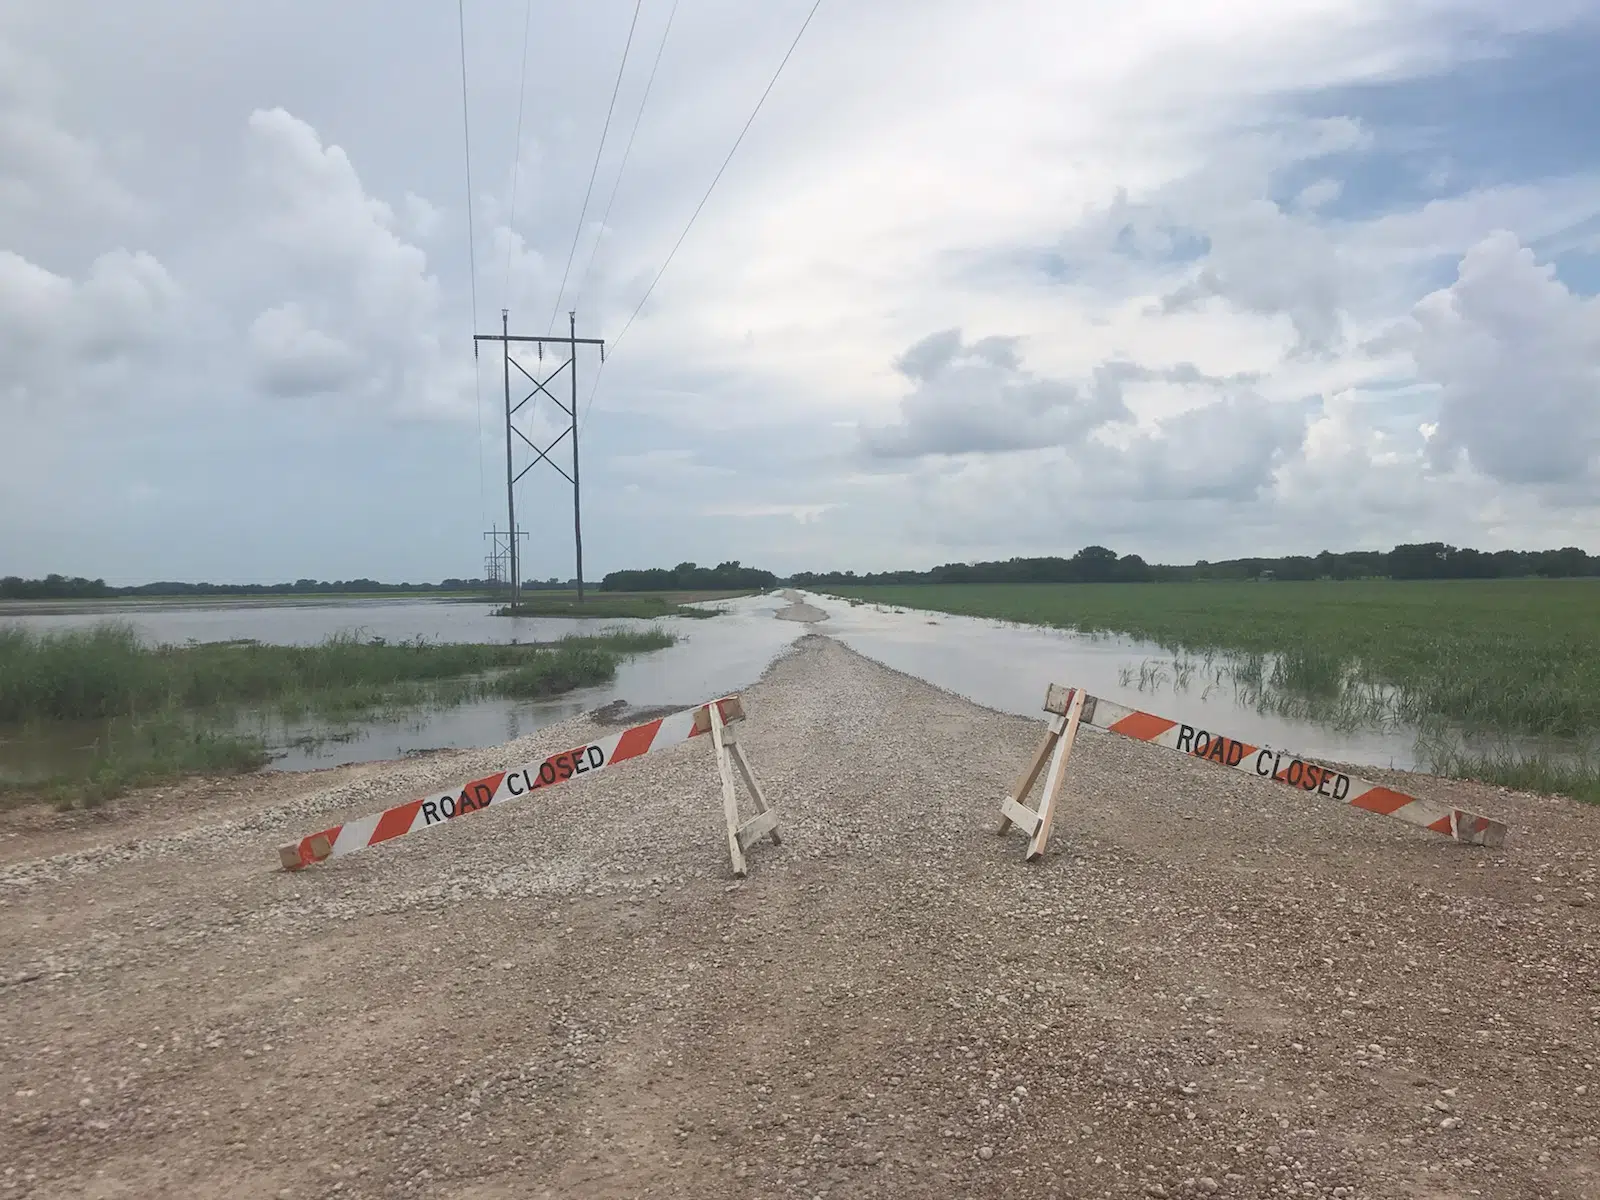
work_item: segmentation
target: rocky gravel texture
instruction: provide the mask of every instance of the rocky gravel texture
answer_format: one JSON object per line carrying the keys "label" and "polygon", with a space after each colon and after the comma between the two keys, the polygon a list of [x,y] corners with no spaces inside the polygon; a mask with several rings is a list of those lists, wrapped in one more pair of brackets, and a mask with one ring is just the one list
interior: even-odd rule
{"label": "rocky gravel texture", "polygon": [[1027,865],[1021,835],[995,836],[998,800],[1036,745],[1043,724],[980,709],[810,635],[749,691],[741,738],[782,816],[783,846],[753,846],[747,880],[730,879],[712,754],[706,738],[299,874],[276,870],[276,845],[326,823],[605,732],[578,721],[501,748],[298,776],[267,775],[140,797],[97,818],[7,814],[0,826],[0,1196],[369,1197],[1581,1197],[1600,1196],[1600,910],[1596,903],[1600,814],[1573,804],[1409,775],[1401,783],[1510,821],[1505,850],[1477,849],[1116,736],[1083,731],[1048,856]]}
{"label": "rocky gravel texture", "polygon": [[829,615],[826,611],[807,602],[801,594],[792,590],[787,590],[782,593],[783,598],[790,603],[774,615],[779,619],[807,623],[816,623],[827,620]]}

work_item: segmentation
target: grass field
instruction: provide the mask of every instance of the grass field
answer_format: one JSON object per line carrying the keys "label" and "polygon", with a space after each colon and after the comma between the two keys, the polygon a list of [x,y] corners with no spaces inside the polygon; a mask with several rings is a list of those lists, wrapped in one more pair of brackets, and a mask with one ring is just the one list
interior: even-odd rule
{"label": "grass field", "polygon": [[0,784],[11,794],[46,791],[63,800],[99,800],[132,786],[197,772],[256,769],[267,761],[261,740],[228,732],[232,718],[243,710],[347,722],[380,713],[456,703],[484,696],[539,698],[607,681],[623,657],[672,645],[674,637],[655,628],[564,639],[547,645],[391,643],[342,635],[308,648],[241,642],[154,647],[142,644],[129,626],[109,622],[87,630],[45,635],[0,627],[0,725],[11,739],[48,741],[59,728],[95,723],[94,750],[74,756],[49,779]]}
{"label": "grass field", "polygon": [[[1600,582],[1577,580],[1086,585],[948,585],[836,589],[834,594],[904,607],[1132,636],[1158,643],[1176,657],[1175,666],[1234,683],[1262,706],[1350,727],[1396,722],[1422,730],[1420,746],[1434,770],[1600,800],[1600,766],[1588,752],[1600,737]],[[1539,738],[1561,743],[1561,754],[1530,745]]]}
{"label": "grass field", "polygon": [[[529,616],[591,618],[634,618],[653,619],[666,616],[708,618],[717,615],[717,609],[687,606],[702,602],[725,600],[755,594],[751,591],[607,592],[586,592],[583,602],[579,604],[575,590],[525,591],[514,615]],[[500,615],[512,615],[508,605],[500,610]]]}

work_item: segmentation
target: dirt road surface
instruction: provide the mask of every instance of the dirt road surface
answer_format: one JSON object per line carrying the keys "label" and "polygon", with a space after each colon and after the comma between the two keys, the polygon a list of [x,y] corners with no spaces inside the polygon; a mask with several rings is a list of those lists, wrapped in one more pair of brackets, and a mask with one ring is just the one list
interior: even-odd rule
{"label": "dirt road surface", "polygon": [[280,841],[503,764],[580,743],[592,726],[572,723],[509,747],[301,776],[262,776],[138,797],[97,818],[10,813],[0,824],[0,1195],[67,1197],[1176,1197],[1600,1197],[1598,814],[1573,803],[1412,777],[1403,782],[1511,822],[1506,850],[1476,849],[1115,736],[1084,731],[1047,859],[1025,864],[1020,836],[995,836],[997,800],[1033,750],[1043,724],[980,709],[810,635],[748,692],[743,741],[783,817],[783,846],[754,846],[747,880],[730,880],[712,757],[704,739],[295,875],[275,870]]}

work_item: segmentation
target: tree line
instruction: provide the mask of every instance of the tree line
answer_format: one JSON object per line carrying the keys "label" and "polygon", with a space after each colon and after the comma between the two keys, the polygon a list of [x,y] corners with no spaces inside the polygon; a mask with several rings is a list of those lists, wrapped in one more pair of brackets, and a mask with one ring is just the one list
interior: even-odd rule
{"label": "tree line", "polygon": [[[853,572],[797,572],[786,581],[798,587],[970,583],[1073,583],[1277,580],[1563,578],[1600,577],[1600,557],[1573,546],[1550,550],[1487,552],[1434,542],[1397,545],[1392,550],[1245,558],[1180,565],[1149,564],[1137,554],[1121,555],[1099,544],[1085,547],[1070,557],[1036,557],[940,565],[926,571]],[[386,583],[364,578],[335,581],[306,579],[272,584],[222,584],[163,581],[116,587],[102,580],[51,574],[40,579],[0,576],[0,599],[25,600],[136,597],[322,595],[497,592],[506,589],[504,582],[451,577],[436,583]],[[599,590],[613,592],[666,591],[769,590],[781,582],[773,572],[743,566],[736,560],[705,568],[688,561],[671,568],[615,571],[603,577]],[[573,589],[577,581],[552,579],[524,582],[524,590]]]}
{"label": "tree line", "polygon": [[603,577],[599,590],[613,592],[740,590],[768,590],[778,584],[778,577],[771,572],[743,566],[735,560],[722,563],[713,568],[699,566],[692,562],[684,562],[671,569],[660,568],[611,572]]}
{"label": "tree line", "polygon": [[1042,557],[941,565],[926,571],[895,571],[858,574],[853,571],[797,572],[789,580],[798,587],[976,583],[1082,583],[1235,581],[1269,578],[1280,580],[1416,579],[1569,578],[1600,576],[1600,558],[1573,546],[1555,550],[1486,552],[1435,542],[1399,545],[1388,551],[1321,552],[1314,556],[1251,557],[1214,562],[1203,560],[1187,565],[1150,564],[1136,554],[1121,555],[1101,545],[1086,546],[1070,558]]}

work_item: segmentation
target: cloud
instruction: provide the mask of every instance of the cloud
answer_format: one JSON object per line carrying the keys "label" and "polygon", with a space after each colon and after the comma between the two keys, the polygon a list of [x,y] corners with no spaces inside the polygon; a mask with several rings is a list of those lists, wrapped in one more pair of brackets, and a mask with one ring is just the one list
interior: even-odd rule
{"label": "cloud", "polygon": [[786,517],[801,525],[815,524],[822,515],[840,506],[833,503],[817,503],[813,504],[753,504],[710,507],[702,511],[702,516],[748,519]]}
{"label": "cloud", "polygon": [[0,38],[0,216],[8,227],[31,226],[69,214],[94,220],[123,220],[141,213],[142,207],[134,197],[106,168],[101,150],[94,141],[67,130],[52,110],[58,81],[36,59],[28,58]]}
{"label": "cloud", "polygon": [[621,476],[670,488],[693,487],[713,477],[723,477],[736,474],[731,467],[705,463],[694,449],[657,447],[639,453],[610,455],[606,461],[610,470]]}
{"label": "cloud", "polygon": [[154,355],[172,332],[181,290],[160,262],[147,253],[117,249],[98,256],[80,281],[55,274],[11,251],[0,249],[0,396],[18,404],[43,401],[102,382],[108,375]]}
{"label": "cloud", "polygon": [[249,334],[250,345],[262,386],[272,395],[291,397],[339,391],[354,381],[362,370],[362,363],[352,350],[342,342],[308,325],[304,313],[297,304],[289,303],[264,311],[252,324]]}
{"label": "cloud", "polygon": [[[599,570],[684,558],[867,568],[1108,544],[1160,558],[1442,536],[1464,542],[1600,539],[1592,409],[1594,264],[1575,253],[1600,229],[1600,162],[1566,114],[1594,108],[1578,0],[1222,4],[887,0],[841,20],[825,6],[625,341],[614,340],[675,243],[796,29],[799,14],[716,0],[681,8],[604,229],[623,138],[609,138],[567,285],[581,333],[608,338],[608,362],[583,439],[585,542]],[[520,13],[468,12],[475,273],[469,271],[459,93],[393,82],[439,80],[439,44],[454,45],[454,13],[375,28],[352,9],[285,0],[268,20],[249,5],[149,12],[113,5],[93,23],[46,4],[0,28],[0,538],[20,570],[107,574],[466,574],[478,570],[501,457],[498,365],[484,356],[482,418],[476,437],[471,325],[542,333],[573,239],[605,109],[566,101],[614,68],[631,9],[553,10],[539,40],[566,50],[528,76],[514,222],[510,199]],[[268,471],[324,455],[315,488],[275,498],[247,548],[204,527],[258,459]],[[542,468],[518,485],[520,512],[568,502],[561,480]],[[82,479],[51,513],[11,501],[70,468]],[[360,542],[299,534],[331,511],[364,521]],[[628,71],[612,129],[630,131],[648,71]],[[533,528],[529,553],[565,563],[558,522]],[[168,46],[193,72],[126,52],[134,37]],[[634,46],[655,47],[668,12],[646,8]],[[1530,55],[1526,30],[1543,30],[1564,56]],[[143,506],[124,503],[142,479],[161,480]],[[1517,252],[1483,245],[1497,229],[1513,231]],[[524,409],[536,438],[554,406]],[[708,505],[751,519],[697,520]],[[583,358],[580,403],[596,376]]]}
{"label": "cloud", "polygon": [[1120,474],[1135,498],[1162,502],[1207,499],[1243,502],[1255,499],[1273,486],[1277,470],[1299,451],[1305,438],[1308,414],[1304,406],[1270,402],[1249,393],[1227,396],[1214,402],[1186,410],[1158,424],[1155,429],[1135,439],[1122,456]]}
{"label": "cloud", "polygon": [[884,459],[1019,450],[1075,442],[1103,423],[1131,418],[1117,387],[1108,381],[1084,394],[1070,384],[1035,377],[1019,364],[1015,339],[992,337],[964,345],[959,330],[945,330],[916,342],[897,361],[897,369],[917,386],[900,403],[900,421],[861,430],[862,445],[870,456]]}
{"label": "cloud", "polygon": [[1163,289],[1157,312],[1164,315],[1193,311],[1216,299],[1244,313],[1286,318],[1295,335],[1294,354],[1325,354],[1338,347],[1351,280],[1337,241],[1318,212],[1340,194],[1339,180],[1322,177],[1282,204],[1273,195],[1275,181],[1287,174],[1361,149],[1370,143],[1370,134],[1355,121],[1334,119],[1284,121],[1228,140],[1205,160],[1137,196],[1121,189],[1104,208],[1094,208],[1063,236],[1055,252],[1061,267],[1130,276]]}
{"label": "cloud", "polygon": [[428,226],[436,213],[426,201],[411,193],[406,197],[407,219],[401,220],[389,204],[367,192],[347,153],[338,145],[325,145],[313,127],[280,108],[252,112],[247,125],[248,175],[255,197],[256,235],[264,253],[251,266],[264,288],[280,297],[254,318],[248,334],[265,389],[274,396],[335,391],[373,403],[393,415],[462,417],[470,413],[470,371],[460,351],[448,356],[441,342],[442,304],[439,282],[429,271],[426,253],[402,235],[406,227]]}
{"label": "cloud", "polygon": [[1446,466],[1461,454],[1478,470],[1493,479],[1512,485],[1569,484],[1596,474],[1600,464],[1600,299],[1576,297],[1513,233],[1501,231],[1476,244],[1461,261],[1454,283],[1419,300],[1401,340],[1414,354],[1419,377],[1439,387],[1437,427],[1427,442],[1433,462]]}
{"label": "cloud", "polygon": [[1212,221],[1205,227],[1211,249],[1195,276],[1162,298],[1163,312],[1174,313],[1196,306],[1213,297],[1257,314],[1287,316],[1296,333],[1296,353],[1328,352],[1336,348],[1342,336],[1342,267],[1327,237],[1267,199],[1258,198],[1241,206],[1231,217]]}
{"label": "cloud", "polygon": [[925,456],[995,453],[1080,445],[1094,431],[1135,420],[1125,398],[1126,384],[1155,382],[1210,387],[1230,387],[1254,378],[1248,372],[1225,378],[1205,374],[1189,361],[1160,368],[1117,359],[1096,365],[1084,387],[1064,380],[1038,377],[1022,365],[1018,337],[991,336],[966,345],[957,329],[939,331],[916,342],[895,360],[895,368],[916,387],[900,401],[899,421],[861,428],[861,444],[869,457],[886,460],[913,459]]}

